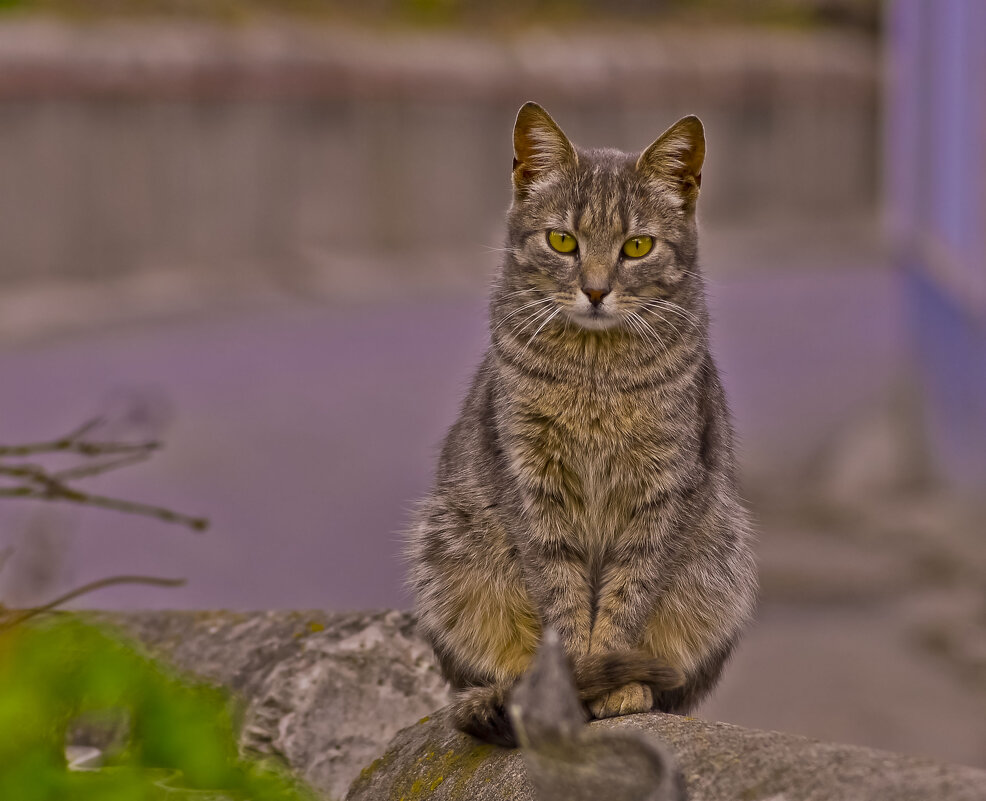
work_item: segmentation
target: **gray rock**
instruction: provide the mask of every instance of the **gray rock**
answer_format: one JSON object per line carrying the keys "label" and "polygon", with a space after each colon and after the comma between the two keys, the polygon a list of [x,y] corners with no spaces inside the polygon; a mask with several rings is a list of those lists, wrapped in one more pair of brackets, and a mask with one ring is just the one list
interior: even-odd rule
{"label": "gray rock", "polygon": [[[321,612],[141,612],[95,616],[120,626],[180,668],[233,689],[244,698],[244,744],[280,757],[321,791],[338,800],[355,775],[348,798],[355,801],[405,798],[535,801],[534,790],[519,752],[484,745],[452,729],[444,712],[425,717],[450,698],[425,644],[415,635],[413,616],[399,612],[325,614]],[[654,713],[591,723],[587,732],[659,738],[678,762],[691,801],[817,801],[865,799],[904,801],[986,801],[986,772],[878,751]],[[375,753],[381,756],[361,770]]]}
{"label": "gray rock", "polygon": [[[744,729],[736,726],[656,713],[618,718],[590,723],[589,730],[654,735],[667,743],[683,773],[689,801],[948,801],[984,801],[986,797],[986,771],[852,746],[826,743],[786,734]],[[346,801],[429,798],[433,801],[537,801],[520,752],[485,745],[452,729],[444,711],[400,732],[383,755],[364,769],[351,788]]]}
{"label": "gray rock", "polygon": [[328,614],[321,612],[272,612],[243,614],[231,612],[168,612],[99,614],[139,638],[154,652],[183,670],[234,689],[244,700],[242,743],[246,749],[279,757],[329,798],[341,798],[360,769],[381,752],[396,732],[448,702],[448,691],[433,662],[429,648],[414,634],[414,619],[409,613],[393,611]]}

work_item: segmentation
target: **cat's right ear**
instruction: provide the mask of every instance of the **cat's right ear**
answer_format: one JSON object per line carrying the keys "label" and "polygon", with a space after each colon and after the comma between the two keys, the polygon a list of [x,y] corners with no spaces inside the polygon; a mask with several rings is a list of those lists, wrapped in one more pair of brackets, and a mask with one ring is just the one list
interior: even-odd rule
{"label": "cat's right ear", "polygon": [[527,102],[521,107],[515,123],[513,138],[514,142],[513,183],[516,192],[521,193],[546,174],[564,167],[577,165],[577,155],[570,141],[546,111],[535,102]]}

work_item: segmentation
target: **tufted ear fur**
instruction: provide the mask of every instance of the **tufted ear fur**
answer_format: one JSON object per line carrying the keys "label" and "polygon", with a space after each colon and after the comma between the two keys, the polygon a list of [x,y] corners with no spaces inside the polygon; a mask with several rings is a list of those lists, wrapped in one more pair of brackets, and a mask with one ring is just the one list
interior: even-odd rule
{"label": "tufted ear fur", "polygon": [[513,137],[514,143],[513,182],[516,193],[520,194],[544,175],[568,165],[577,165],[577,155],[570,141],[545,110],[536,103],[527,102],[520,109],[515,124]]}
{"label": "tufted ear fur", "polygon": [[701,171],[705,155],[705,139],[703,125],[697,116],[689,115],[675,123],[641,154],[636,165],[638,170],[658,178],[671,181],[678,187],[687,205],[693,205],[697,198],[701,181]]}

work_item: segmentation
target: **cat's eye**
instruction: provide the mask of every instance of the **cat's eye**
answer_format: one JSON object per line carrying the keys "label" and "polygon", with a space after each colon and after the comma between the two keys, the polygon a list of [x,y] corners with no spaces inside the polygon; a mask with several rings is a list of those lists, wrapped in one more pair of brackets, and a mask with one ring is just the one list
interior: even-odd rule
{"label": "cat's eye", "polygon": [[645,235],[630,238],[623,244],[622,251],[625,256],[632,258],[641,258],[651,251],[653,244],[652,237]]}
{"label": "cat's eye", "polygon": [[550,230],[548,233],[548,241],[550,246],[556,251],[562,253],[571,253],[577,248],[577,242],[574,236],[566,231],[556,230]]}

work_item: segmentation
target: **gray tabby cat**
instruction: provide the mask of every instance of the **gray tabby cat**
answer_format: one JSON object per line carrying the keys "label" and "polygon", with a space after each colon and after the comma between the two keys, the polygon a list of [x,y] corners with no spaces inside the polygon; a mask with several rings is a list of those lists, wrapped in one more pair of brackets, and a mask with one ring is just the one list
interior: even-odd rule
{"label": "gray tabby cat", "polygon": [[541,107],[529,102],[520,109],[514,132],[513,202],[508,214],[508,249],[490,303],[491,343],[460,414],[444,442],[434,490],[418,512],[410,537],[411,579],[422,628],[457,695],[455,717],[458,727],[492,742],[514,743],[504,706],[507,693],[529,666],[544,625],[556,629],[573,664],[581,697],[595,718],[652,710],[687,713],[713,688],[755,601],[756,581],[748,517],[737,495],[728,409],[708,344],[708,318],[697,260],[696,204],[705,149],[703,128],[696,116],[683,117],[640,155],[576,148]]}

